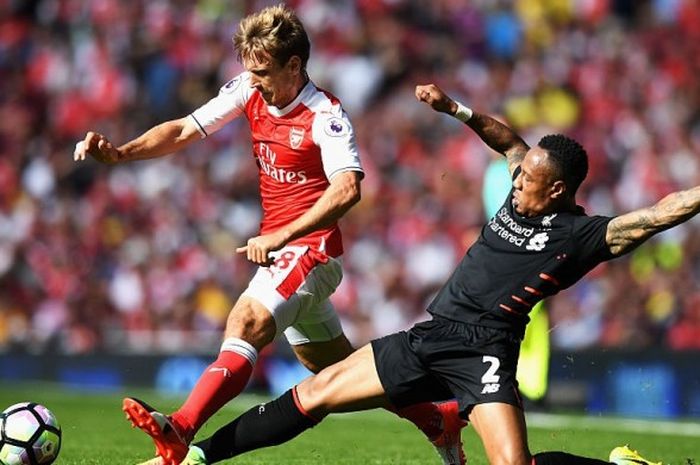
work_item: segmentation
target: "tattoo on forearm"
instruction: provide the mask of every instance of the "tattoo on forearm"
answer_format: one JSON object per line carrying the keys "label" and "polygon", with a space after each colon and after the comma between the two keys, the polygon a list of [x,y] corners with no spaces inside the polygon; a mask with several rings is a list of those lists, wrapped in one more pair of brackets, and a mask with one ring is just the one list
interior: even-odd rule
{"label": "tattoo on forearm", "polygon": [[[521,161],[528,147],[518,134],[517,134],[510,128],[499,122],[495,119],[487,115],[475,113],[467,123],[487,145],[494,150],[507,156],[511,162],[511,156],[519,156]],[[514,150],[522,148],[524,150]]]}
{"label": "tattoo on forearm", "polygon": [[683,222],[696,215],[700,210],[700,186],[689,190],[677,192],[670,194],[653,206],[628,213],[615,218],[609,223],[608,232],[608,241],[614,253],[623,253],[637,246],[653,235]]}

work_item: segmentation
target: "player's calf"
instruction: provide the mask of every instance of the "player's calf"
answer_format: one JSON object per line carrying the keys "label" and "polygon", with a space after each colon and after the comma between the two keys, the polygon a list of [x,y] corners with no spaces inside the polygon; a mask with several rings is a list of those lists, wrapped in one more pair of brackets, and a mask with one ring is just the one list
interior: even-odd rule
{"label": "player's calf", "polygon": [[213,463],[237,456],[248,451],[280,444],[290,440],[305,431],[315,426],[319,420],[313,417],[302,409],[295,398],[293,389],[272,401],[253,407],[231,422],[220,428],[210,437],[194,444],[202,450],[207,463]]}

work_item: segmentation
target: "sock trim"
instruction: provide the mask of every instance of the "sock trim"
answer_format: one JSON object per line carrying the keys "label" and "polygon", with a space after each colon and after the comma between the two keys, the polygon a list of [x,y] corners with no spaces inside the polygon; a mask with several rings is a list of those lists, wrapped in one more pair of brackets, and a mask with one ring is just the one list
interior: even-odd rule
{"label": "sock trim", "polygon": [[239,338],[231,337],[224,340],[219,352],[228,351],[236,353],[242,356],[254,367],[257,360],[258,354],[257,350],[249,343]]}
{"label": "sock trim", "polygon": [[301,404],[298,398],[297,386],[292,387],[292,395],[295,407],[299,410],[298,411],[311,420],[315,423],[319,423],[320,420],[308,412]]}

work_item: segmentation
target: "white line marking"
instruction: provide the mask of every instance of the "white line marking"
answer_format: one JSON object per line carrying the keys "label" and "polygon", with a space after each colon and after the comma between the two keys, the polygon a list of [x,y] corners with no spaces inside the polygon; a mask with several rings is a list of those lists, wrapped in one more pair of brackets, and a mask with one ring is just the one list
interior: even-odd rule
{"label": "white line marking", "polygon": [[682,421],[631,419],[611,417],[581,416],[575,416],[541,413],[528,413],[526,417],[528,426],[548,429],[565,428],[580,430],[588,430],[593,429],[617,432],[623,431],[659,435],[676,435],[694,437],[700,437],[700,423],[694,423]]}

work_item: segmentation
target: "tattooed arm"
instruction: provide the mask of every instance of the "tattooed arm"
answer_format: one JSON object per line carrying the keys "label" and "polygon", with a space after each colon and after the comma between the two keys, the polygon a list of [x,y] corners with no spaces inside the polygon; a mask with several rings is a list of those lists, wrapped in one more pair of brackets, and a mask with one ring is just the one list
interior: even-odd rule
{"label": "tattooed arm", "polygon": [[606,241],[611,252],[617,256],[625,254],[644,242],[656,233],[663,231],[686,221],[700,212],[700,186],[691,189],[670,194],[651,207],[644,208],[616,217],[609,222],[606,233]]}
{"label": "tattooed arm", "polygon": [[512,175],[516,167],[520,165],[530,147],[511,129],[490,116],[478,113],[474,113],[466,124],[476,132],[479,136],[489,147],[505,156],[508,163],[509,170]]}
{"label": "tattooed arm", "polygon": [[[522,161],[529,148],[522,138],[511,129],[488,115],[473,112],[466,123],[490,148],[506,156],[511,174]],[[417,99],[430,105],[434,110],[455,116],[459,107],[458,103],[450,98],[444,91],[434,84],[416,86],[415,94]]]}

